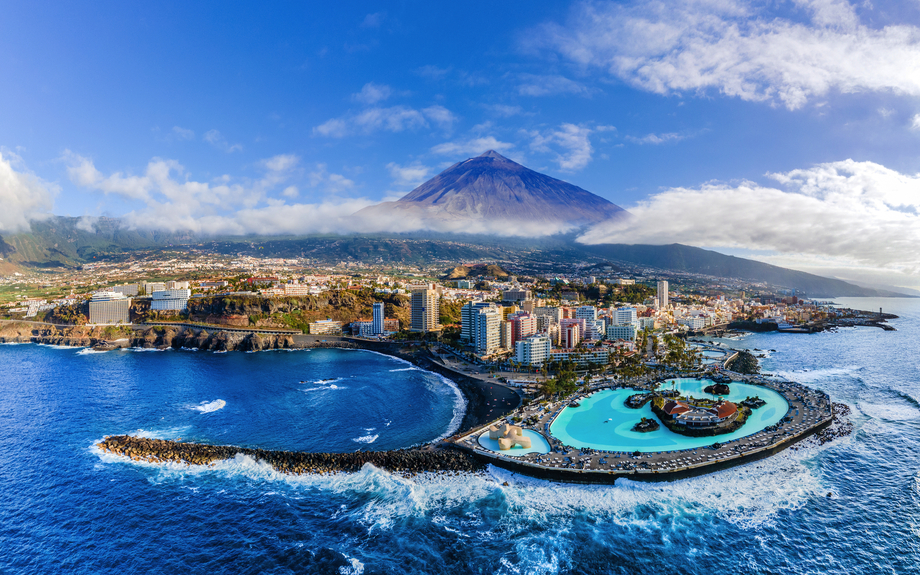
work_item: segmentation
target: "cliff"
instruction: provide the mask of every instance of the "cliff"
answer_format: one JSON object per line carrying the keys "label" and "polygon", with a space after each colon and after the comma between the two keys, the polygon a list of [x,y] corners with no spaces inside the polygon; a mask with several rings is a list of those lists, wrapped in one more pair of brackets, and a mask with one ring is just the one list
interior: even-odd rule
{"label": "cliff", "polygon": [[183,348],[193,348],[216,351],[259,351],[273,349],[286,349],[296,347],[291,335],[274,335],[216,330],[209,331],[205,330],[198,331],[187,328],[167,327],[152,327],[139,331],[119,326],[94,327],[82,326],[60,326],[44,325],[25,322],[1,322],[0,327],[0,343],[35,343],[81,347],[100,347],[110,348],[129,347],[150,349]]}

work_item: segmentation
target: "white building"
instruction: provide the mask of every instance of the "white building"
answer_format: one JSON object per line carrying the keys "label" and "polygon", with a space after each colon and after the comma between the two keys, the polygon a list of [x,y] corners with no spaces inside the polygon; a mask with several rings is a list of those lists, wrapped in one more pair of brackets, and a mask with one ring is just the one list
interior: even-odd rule
{"label": "white building", "polygon": [[597,309],[593,306],[581,306],[576,309],[575,316],[576,319],[583,319],[587,322],[597,320]]}
{"label": "white building", "polygon": [[164,283],[167,290],[176,289],[189,289],[190,287],[189,281],[177,281],[171,280]]}
{"label": "white building", "polygon": [[515,360],[518,364],[530,366],[541,366],[548,359],[552,346],[549,336],[541,334],[528,337],[517,342],[515,352]]}
{"label": "white building", "polygon": [[701,329],[706,326],[707,322],[706,318],[702,317],[686,317],[678,320],[678,325],[685,325],[691,330],[697,330]]}
{"label": "white building", "polygon": [[501,346],[501,338],[502,308],[495,306],[489,306],[491,307],[481,308],[476,315],[473,327],[474,339],[473,345],[479,355],[490,355],[498,350]]}
{"label": "white building", "polygon": [[608,339],[613,340],[618,340],[620,339],[630,341],[636,341],[636,327],[632,324],[628,324],[626,325],[614,325],[607,327],[606,334]]}
{"label": "white building", "polygon": [[578,352],[571,350],[552,350],[549,357],[550,361],[561,362],[569,361],[580,367],[584,367],[589,364],[602,365],[607,365],[609,358],[609,353],[607,349],[600,349],[584,352]]}
{"label": "white building", "polygon": [[176,311],[183,311],[187,310],[188,301],[191,296],[191,290],[187,289],[164,289],[166,290],[154,291],[152,294],[151,310],[158,311],[163,311],[167,310]]}
{"label": "white building", "polygon": [[634,325],[638,324],[638,317],[636,308],[630,307],[623,307],[612,310],[613,325],[621,326],[622,325]]}
{"label": "white building", "polygon": [[95,293],[89,303],[89,323],[94,324],[111,324],[130,323],[130,312],[131,298],[119,293],[108,291]]}
{"label": "white building", "polygon": [[640,331],[643,330],[648,329],[652,330],[657,328],[656,319],[653,317],[642,317],[638,319],[638,327]]}

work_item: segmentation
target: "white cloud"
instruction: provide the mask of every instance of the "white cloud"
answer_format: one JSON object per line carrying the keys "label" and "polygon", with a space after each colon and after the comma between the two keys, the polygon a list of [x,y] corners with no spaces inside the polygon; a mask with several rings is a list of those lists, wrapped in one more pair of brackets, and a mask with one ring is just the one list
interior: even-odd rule
{"label": "white cloud", "polygon": [[443,143],[435,146],[430,150],[437,155],[456,156],[465,156],[470,157],[479,155],[489,150],[494,150],[498,152],[507,151],[514,147],[513,144],[501,141],[491,136]]}
{"label": "white cloud", "polygon": [[15,233],[29,231],[30,221],[43,219],[49,216],[53,205],[53,197],[58,190],[57,186],[42,180],[24,168],[22,160],[18,155],[8,150],[0,149],[0,233]]}
{"label": "white cloud", "polygon": [[352,99],[361,103],[372,105],[390,98],[393,92],[390,86],[381,84],[377,84],[373,82],[369,82],[363,86],[361,91],[352,95]]}
{"label": "white cloud", "polygon": [[546,75],[522,74],[520,77],[521,82],[518,87],[518,93],[527,96],[541,96],[565,94],[586,95],[590,95],[592,90],[580,83],[560,75]]}
{"label": "white cloud", "polygon": [[229,144],[218,130],[212,129],[207,132],[203,135],[203,139],[214,147],[227,153],[237,152],[243,149],[241,144]]}
{"label": "white cloud", "polygon": [[875,163],[846,160],[768,176],[785,189],[760,186],[749,181],[734,185],[712,183],[696,188],[674,188],[659,193],[629,210],[635,216],[624,221],[599,224],[582,235],[579,241],[587,243],[674,243],[774,251],[780,254],[816,256],[859,267],[867,267],[917,278],[920,273],[920,211],[920,174],[903,174]]}
{"label": "white cloud", "polygon": [[916,130],[920,130],[920,114],[915,114],[911,119],[911,123],[910,125],[911,129]]}
{"label": "white cloud", "polygon": [[555,161],[563,171],[576,171],[582,169],[592,160],[593,150],[590,140],[590,135],[593,130],[589,128],[569,123],[565,123],[555,129],[544,132],[533,131],[527,133],[533,138],[530,147],[535,151],[547,153],[556,151]]}
{"label": "white cloud", "polygon": [[804,15],[798,22],[776,11],[776,3],[751,4],[737,0],[692,0],[678,3],[656,0],[619,4],[580,3],[565,26],[550,23],[529,34],[523,42],[526,48],[549,49],[584,67],[599,68],[636,87],[660,94],[699,92],[714,89],[726,95],[752,101],[779,102],[792,110],[801,107],[810,99],[824,96],[833,90],[844,93],[883,92],[920,96],[920,27],[898,24],[877,29],[861,23],[851,4],[843,0],[796,0]]}
{"label": "white cloud", "polygon": [[431,173],[432,169],[417,162],[407,165],[401,165],[392,162],[385,165],[393,180],[394,185],[401,188],[414,188],[426,181]]}
{"label": "white cloud", "polygon": [[[289,184],[289,180],[302,174],[308,186],[328,195],[352,189],[355,183],[339,174],[329,172],[325,164],[315,164],[304,171],[297,156],[289,154],[278,155],[256,163],[263,173],[258,179],[237,179],[224,175],[209,182],[193,181],[182,165],[174,160],[155,158],[149,162],[142,176],[117,172],[107,175],[101,173],[91,160],[68,151],[64,157],[72,181],[80,186],[122,196],[130,200],[139,201],[143,206],[127,214],[123,219],[130,227],[211,234],[233,234],[326,233],[349,229],[340,219],[373,202],[362,199],[347,199],[310,204],[290,203],[280,198],[296,198],[299,194],[298,187]],[[280,188],[279,197],[272,197],[271,192]]]}
{"label": "white cloud", "polygon": [[651,144],[656,145],[683,140],[686,136],[676,133],[668,133],[656,134],[652,133],[642,137],[626,136],[625,139],[639,144]]}
{"label": "white cloud", "polygon": [[457,119],[449,110],[439,105],[435,105],[421,109],[416,109],[404,106],[396,106],[384,108],[378,107],[371,107],[349,116],[332,119],[314,128],[313,133],[322,136],[340,138],[353,133],[370,133],[383,130],[396,133],[405,131],[431,127],[433,125],[441,129],[449,130]]}
{"label": "white cloud", "polygon": [[181,140],[194,140],[195,136],[194,131],[177,126],[172,127],[172,133],[175,138]]}

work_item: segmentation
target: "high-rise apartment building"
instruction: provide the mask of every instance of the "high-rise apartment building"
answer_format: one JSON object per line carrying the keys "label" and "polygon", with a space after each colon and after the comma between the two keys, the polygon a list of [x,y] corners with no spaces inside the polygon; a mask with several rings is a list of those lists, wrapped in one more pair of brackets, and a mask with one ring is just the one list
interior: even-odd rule
{"label": "high-rise apartment building", "polygon": [[571,323],[566,325],[562,325],[560,330],[561,332],[560,342],[562,348],[571,349],[578,345],[581,340],[581,336],[580,325],[577,323]]}
{"label": "high-rise apartment building", "polygon": [[382,335],[385,331],[385,304],[382,302],[375,302],[372,307],[372,335]]}
{"label": "high-rise apartment building", "polygon": [[518,312],[507,317],[511,327],[511,338],[510,345],[513,346],[519,341],[527,337],[536,333],[537,329],[537,317],[526,312]]}
{"label": "high-rise apartment building", "polygon": [[461,328],[460,341],[466,343],[475,343],[475,327],[476,317],[481,309],[492,307],[495,305],[487,302],[469,302],[461,308]]}
{"label": "high-rise apartment building", "polygon": [[491,307],[481,308],[475,317],[474,328],[474,344],[476,351],[479,355],[490,355],[496,351],[501,347],[501,325],[503,322],[501,315],[501,308],[489,306]]}
{"label": "high-rise apartment building", "polygon": [[658,300],[659,308],[663,310],[668,308],[669,302],[669,294],[668,281],[662,280],[657,282],[657,296]]}
{"label": "high-rise apartment building", "polygon": [[413,291],[411,299],[412,304],[411,323],[411,331],[418,332],[426,332],[437,331],[440,329],[439,318],[439,293],[433,289],[419,289]]}

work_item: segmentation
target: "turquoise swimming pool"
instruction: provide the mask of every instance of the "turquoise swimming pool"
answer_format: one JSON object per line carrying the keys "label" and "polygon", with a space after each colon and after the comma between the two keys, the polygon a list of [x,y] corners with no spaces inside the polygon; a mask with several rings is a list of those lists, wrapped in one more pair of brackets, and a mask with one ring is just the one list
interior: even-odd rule
{"label": "turquoise swimming pool", "polygon": [[497,440],[490,439],[488,432],[481,434],[478,441],[482,447],[503,455],[508,455],[518,457],[530,453],[550,453],[550,446],[547,440],[540,433],[527,429],[523,429],[524,436],[531,439],[531,448],[526,449],[519,446],[515,446],[508,450],[500,450]]}
{"label": "turquoise swimming pool", "polygon": [[[784,417],[788,409],[788,403],[779,393],[763,387],[740,383],[731,383],[731,394],[722,397],[733,402],[739,402],[750,396],[758,396],[766,402],[765,406],[755,410],[741,429],[732,433],[708,437],[687,437],[674,433],[662,425],[657,431],[645,433],[632,432],[631,428],[643,417],[656,419],[649,403],[640,409],[631,409],[624,405],[625,399],[636,392],[628,389],[612,390],[602,390],[580,400],[580,407],[565,407],[550,427],[550,433],[565,444],[579,448],[589,448],[611,451],[646,452],[691,449],[709,445],[717,441],[724,442],[752,435],[777,422]],[[683,395],[689,394],[698,398],[717,398],[702,391],[712,381],[706,380],[679,378],[671,380],[662,385],[662,389],[677,389]]]}

